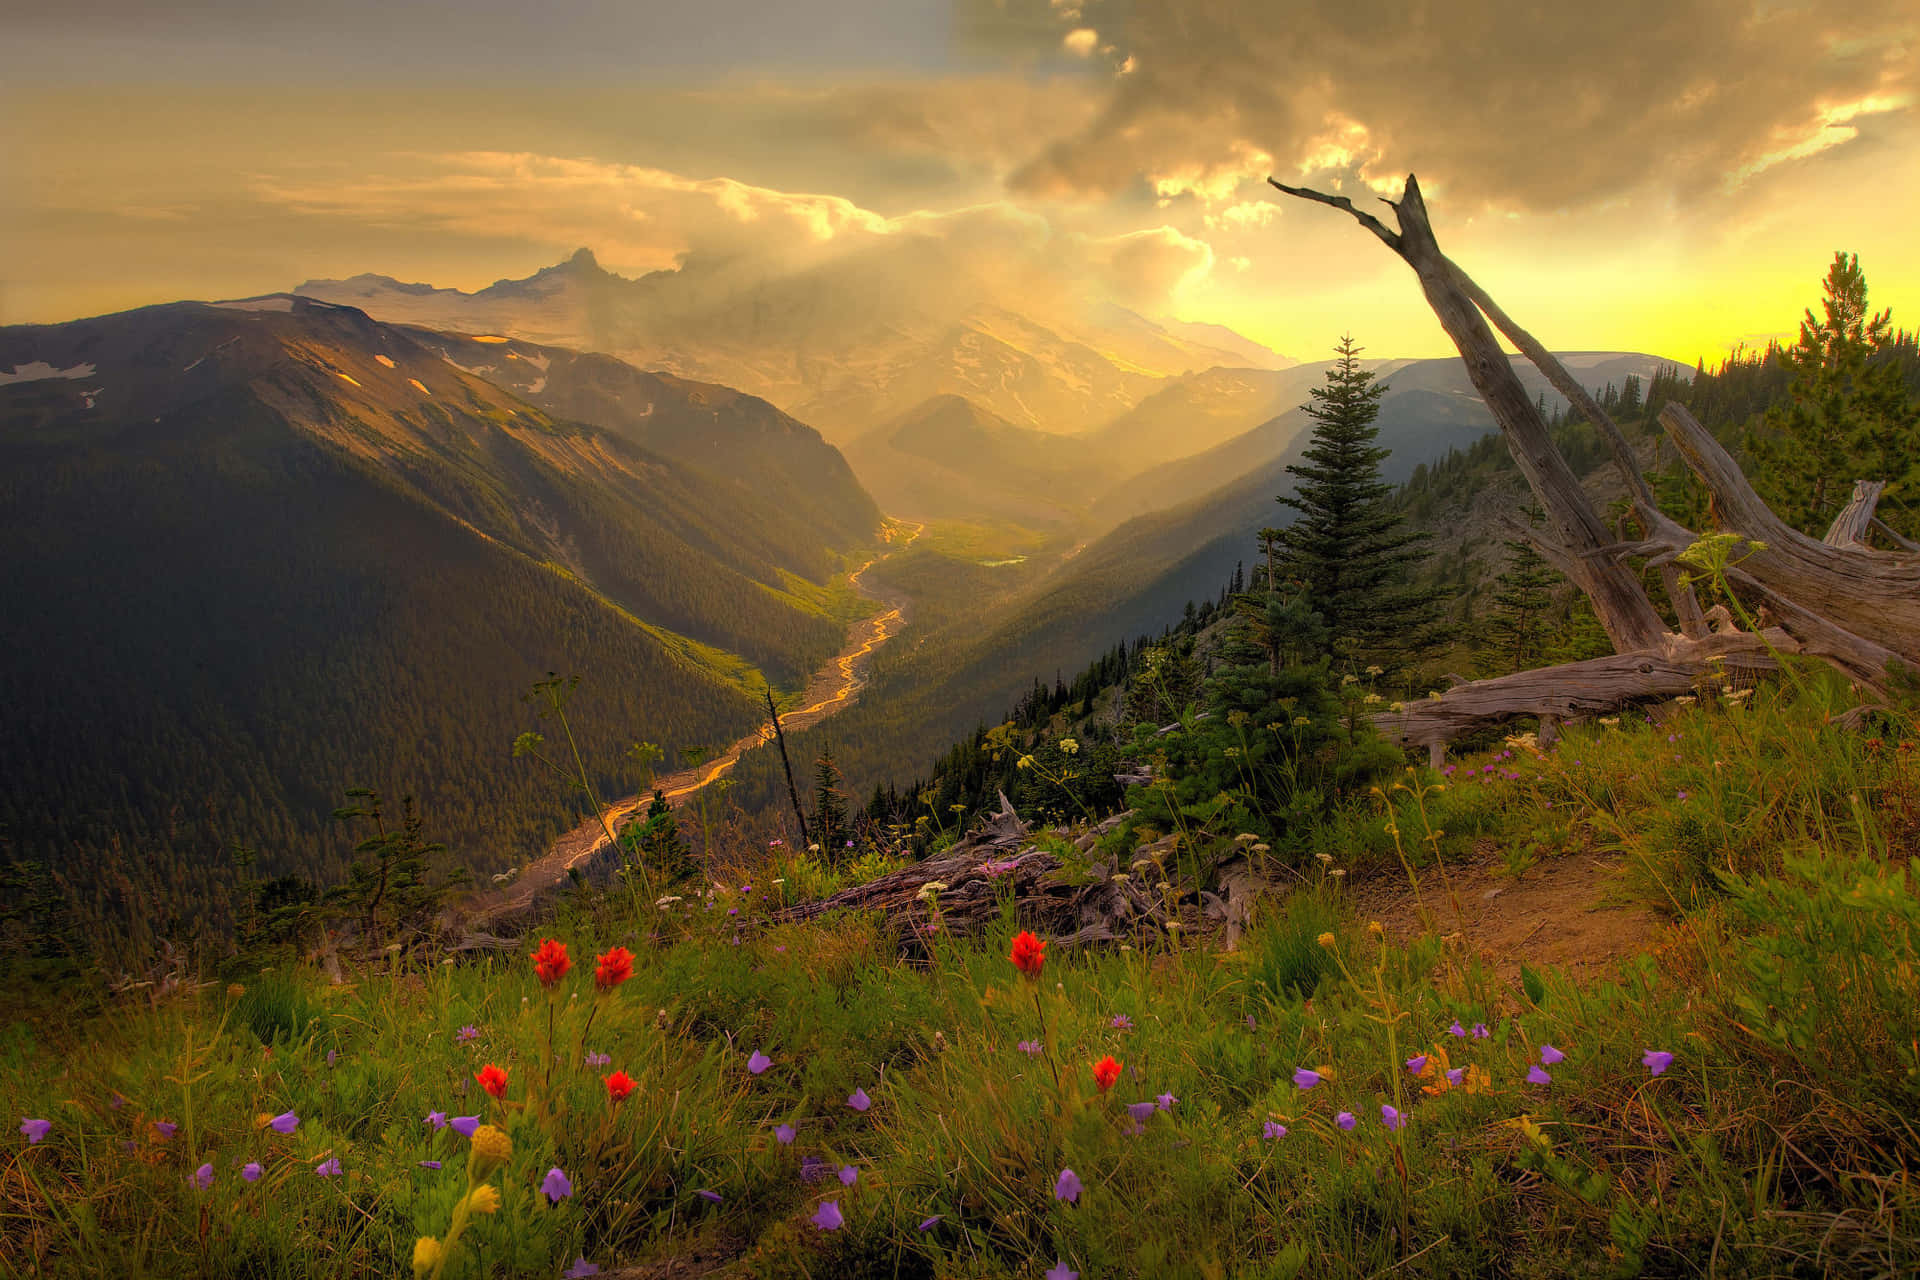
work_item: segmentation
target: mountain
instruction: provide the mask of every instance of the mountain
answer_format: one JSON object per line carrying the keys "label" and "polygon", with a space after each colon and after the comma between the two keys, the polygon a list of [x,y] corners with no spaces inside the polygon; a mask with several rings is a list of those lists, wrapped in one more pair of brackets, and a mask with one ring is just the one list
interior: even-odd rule
{"label": "mountain", "polygon": [[936,395],[848,446],[847,455],[854,468],[891,513],[922,519],[972,519],[984,516],[1029,527],[1063,526],[1078,522],[1090,497],[1118,478],[1113,464],[1095,452],[1086,438],[1054,435],[1016,426],[961,396]]}
{"label": "mountain", "polygon": [[845,444],[940,394],[960,395],[1017,426],[1059,433],[1086,431],[1123,413],[1169,378],[1217,365],[1285,361],[1242,337],[1161,324],[1119,307],[1089,307],[1041,317],[1015,310],[932,237],[903,235],[894,243],[779,276],[727,261],[690,259],[675,269],[629,279],[604,270],[588,250],[523,280],[504,280],[470,293],[372,275],[304,282],[295,293],[364,309],[381,320],[607,353],[642,367],[741,388],[818,427],[832,442]]}
{"label": "mountain", "polygon": [[[232,842],[259,847],[264,868],[322,878],[341,873],[352,843],[327,816],[348,785],[419,797],[431,836],[448,841],[458,862],[488,869],[519,861],[567,822],[564,786],[508,749],[534,715],[518,696],[550,670],[585,676],[570,716],[585,759],[607,766],[635,739],[678,746],[725,741],[756,719],[760,676],[793,688],[842,642],[817,585],[872,543],[872,527],[834,532],[773,503],[749,481],[720,477],[665,452],[699,453],[692,388],[667,385],[655,415],[682,424],[641,446],[624,433],[572,423],[450,363],[438,338],[376,322],[358,310],[284,295],[224,304],[180,303],[59,325],[0,328],[0,419],[0,706],[0,832],[11,854],[58,862],[106,894],[213,892]],[[796,424],[739,400],[705,406],[735,432],[756,423],[830,480],[845,464]]]}

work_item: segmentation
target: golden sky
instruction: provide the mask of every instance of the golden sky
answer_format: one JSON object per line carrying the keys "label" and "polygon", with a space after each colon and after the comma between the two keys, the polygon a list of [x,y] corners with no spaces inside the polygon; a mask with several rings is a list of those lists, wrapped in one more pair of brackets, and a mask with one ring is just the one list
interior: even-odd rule
{"label": "golden sky", "polygon": [[451,7],[352,1],[321,7],[210,0],[184,18],[157,17],[145,0],[79,0],[10,23],[0,58],[0,323],[55,321],[180,298],[240,297],[368,271],[468,290],[552,264],[583,245],[623,275],[670,268],[690,254],[731,261],[737,277],[777,277],[855,253],[893,262],[893,288],[927,242],[1015,307],[1029,294],[1105,297],[1151,314],[1224,323],[1295,358],[1317,359],[1346,331],[1379,357],[1450,353],[1406,268],[1341,213],[1285,199],[1265,177],[1371,199],[1418,172],[1443,246],[1520,321],[1557,349],[1639,349],[1688,361],[1791,332],[1837,248],[1859,253],[1876,306],[1909,328],[1920,320],[1920,138],[1917,11],[1907,2],[1788,4],[1730,0],[1620,0],[1611,4],[1349,0],[794,0],[579,0],[541,9],[491,0]]}

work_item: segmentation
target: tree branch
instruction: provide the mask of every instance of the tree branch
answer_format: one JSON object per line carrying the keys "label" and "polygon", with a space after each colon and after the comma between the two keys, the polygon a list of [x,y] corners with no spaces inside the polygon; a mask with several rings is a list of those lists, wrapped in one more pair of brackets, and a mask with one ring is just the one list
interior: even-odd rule
{"label": "tree branch", "polygon": [[1330,195],[1305,188],[1290,187],[1269,176],[1269,184],[1288,194],[1343,210],[1349,213],[1364,227],[1374,234],[1398,254],[1402,252],[1401,237],[1388,229],[1372,215],[1357,210],[1348,198]]}

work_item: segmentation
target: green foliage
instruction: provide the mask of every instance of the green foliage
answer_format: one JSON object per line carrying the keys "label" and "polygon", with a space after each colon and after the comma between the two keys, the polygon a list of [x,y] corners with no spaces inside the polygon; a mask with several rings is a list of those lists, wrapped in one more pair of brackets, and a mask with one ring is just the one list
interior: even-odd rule
{"label": "green foliage", "polygon": [[[1494,582],[1490,609],[1481,626],[1480,644],[1474,657],[1477,675],[1494,676],[1532,668],[1543,663],[1552,633],[1550,610],[1556,588],[1565,581],[1525,539],[1506,541],[1508,562]],[[1524,511],[1531,526],[1538,527],[1544,514],[1535,504]]]}

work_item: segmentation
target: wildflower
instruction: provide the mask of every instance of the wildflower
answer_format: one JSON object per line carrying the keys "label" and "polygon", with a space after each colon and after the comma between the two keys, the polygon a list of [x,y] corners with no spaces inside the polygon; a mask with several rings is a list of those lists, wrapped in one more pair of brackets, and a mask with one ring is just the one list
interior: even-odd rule
{"label": "wildflower", "polygon": [[1079,1273],[1070,1269],[1063,1261],[1057,1259],[1055,1266],[1044,1273],[1043,1280],[1079,1280]]}
{"label": "wildflower", "polygon": [[808,1155],[802,1160],[799,1172],[802,1181],[808,1183],[820,1181],[826,1176],[827,1168],[826,1162],[818,1156]]}
{"label": "wildflower", "polygon": [[1409,1072],[1416,1075],[1421,1074],[1425,1069],[1429,1060],[1429,1056],[1423,1054],[1412,1057],[1406,1060],[1405,1065]]}
{"label": "wildflower", "polygon": [[504,1098],[507,1088],[507,1073],[495,1064],[488,1063],[474,1077],[485,1091],[496,1099]]}
{"label": "wildflower", "polygon": [[1471,1035],[1477,1039],[1485,1039],[1490,1037],[1491,1033],[1484,1023],[1477,1023],[1473,1025]]}
{"label": "wildflower", "polygon": [[1082,1181],[1071,1168],[1063,1168],[1057,1177],[1054,1192],[1055,1198],[1070,1203],[1076,1203],[1083,1189]]}
{"label": "wildflower", "polygon": [[175,1122],[161,1121],[155,1121],[151,1123],[155,1134],[155,1140],[163,1142],[170,1139],[177,1132],[178,1126]]}
{"label": "wildflower", "polygon": [[1335,1124],[1344,1131],[1350,1132],[1357,1126],[1357,1119],[1353,1113],[1343,1110],[1336,1115]]}
{"label": "wildflower", "polygon": [[566,1272],[562,1273],[563,1280],[585,1280],[600,1273],[600,1267],[588,1261],[582,1256],[578,1256],[575,1262]]}
{"label": "wildflower", "polygon": [[1381,1108],[1382,1121],[1388,1130],[1396,1131],[1404,1127],[1406,1122],[1405,1115],[1390,1104],[1383,1104]]}
{"label": "wildflower", "polygon": [[572,1184],[562,1170],[557,1167],[550,1167],[541,1184],[540,1189],[549,1199],[551,1203],[557,1204],[559,1200],[569,1197],[573,1194]]}
{"label": "wildflower", "polygon": [[1062,752],[1069,755],[1076,754],[1079,749],[1079,745],[1076,739],[1070,738],[1063,738],[1059,740],[1058,744]]}
{"label": "wildflower", "polygon": [[1446,1070],[1445,1075],[1450,1086],[1459,1087],[1462,1083],[1466,1071],[1465,1067]]}
{"label": "wildflower", "polygon": [[1664,1073],[1672,1063],[1674,1056],[1671,1052],[1649,1049],[1644,1052],[1642,1060],[1643,1065],[1647,1067],[1651,1075],[1658,1075]]}
{"label": "wildflower", "polygon": [[1458,1038],[1466,1038],[1467,1032],[1456,1018],[1447,1029],[1449,1033]]}
{"label": "wildflower", "polygon": [[633,972],[633,956],[625,947],[615,946],[596,959],[595,984],[601,991],[610,991],[631,977]]}
{"label": "wildflower", "polygon": [[822,1231],[838,1230],[844,1223],[844,1217],[836,1201],[823,1201],[810,1219]]}
{"label": "wildflower", "polygon": [[1262,1137],[1267,1140],[1277,1140],[1285,1137],[1288,1131],[1285,1125],[1269,1120],[1263,1123]]}
{"label": "wildflower", "polygon": [[1318,1072],[1304,1067],[1296,1070],[1293,1074],[1292,1078],[1297,1087],[1302,1090],[1310,1089],[1321,1082],[1322,1078]]}
{"label": "wildflower", "polygon": [[1176,920],[1168,920],[1165,925],[1166,931],[1171,934],[1178,934],[1184,927],[1180,921]]}
{"label": "wildflower", "polygon": [[257,1162],[248,1162],[241,1170],[241,1177],[248,1183],[256,1182],[264,1173],[263,1167]]}
{"label": "wildflower", "polygon": [[1121,1065],[1110,1055],[1106,1055],[1092,1065],[1092,1071],[1097,1087],[1102,1094],[1108,1091],[1117,1080],[1121,1071]]}
{"label": "wildflower", "polygon": [[51,1121],[44,1119],[34,1119],[30,1118],[23,1120],[18,1130],[28,1139],[30,1145],[39,1143],[46,1137],[52,1126]]}
{"label": "wildflower", "polygon": [[1172,1106],[1179,1102],[1178,1098],[1169,1091],[1156,1096],[1156,1105],[1159,1110],[1170,1113]]}
{"label": "wildflower", "polygon": [[438,1171],[443,1168],[442,1162],[437,1160],[422,1160],[417,1162],[417,1167]]}
{"label": "wildflower", "polygon": [[1249,1031],[1253,1031],[1257,1029],[1257,1021],[1254,1015],[1248,1014],[1245,1019],[1245,1025]]}
{"label": "wildflower", "polygon": [[852,1187],[858,1182],[858,1171],[856,1167],[850,1165],[841,1167],[838,1173],[839,1179],[843,1186]]}
{"label": "wildflower", "polygon": [[469,1176],[472,1181],[479,1182],[490,1176],[492,1172],[508,1163],[512,1155],[511,1137],[503,1130],[493,1125],[480,1125],[472,1133],[469,1160]]}
{"label": "wildflower", "polygon": [[204,1191],[212,1185],[214,1178],[214,1166],[209,1162],[200,1166],[192,1176],[191,1180],[196,1189]]}
{"label": "wildflower", "polygon": [[490,1214],[497,1212],[501,1204],[501,1195],[498,1188],[489,1183],[476,1186],[465,1199],[470,1211],[475,1213]]}
{"label": "wildflower", "polygon": [[871,1100],[862,1087],[857,1087],[853,1094],[848,1097],[846,1105],[859,1112],[865,1112],[871,1107]]}
{"label": "wildflower", "polygon": [[1676,793],[1676,800],[1683,802],[1689,800],[1689,793],[1684,789],[1679,789]]}
{"label": "wildflower", "polygon": [[318,1176],[326,1177],[339,1176],[343,1171],[336,1156],[323,1162],[314,1170]]}
{"label": "wildflower", "polygon": [[1110,1022],[1110,1027],[1115,1030],[1130,1031],[1134,1028],[1129,1016],[1123,1014],[1114,1016]]}
{"label": "wildflower", "polygon": [[611,1102],[616,1103],[623,1101],[631,1094],[636,1086],[634,1081],[623,1071],[617,1070],[604,1078],[604,1084]]}
{"label": "wildflower", "polygon": [[336,1064],[338,1056],[337,1050],[329,1049],[326,1058],[326,1065],[331,1070]]}
{"label": "wildflower", "polygon": [[790,1145],[794,1140],[796,1133],[792,1126],[784,1123],[774,1129],[776,1140],[783,1145]]}
{"label": "wildflower", "polygon": [[268,1125],[277,1132],[284,1135],[293,1133],[299,1124],[299,1118],[296,1113],[289,1111],[271,1118]]}
{"label": "wildflower", "polygon": [[531,956],[537,977],[544,987],[550,989],[571,969],[571,962],[564,944],[551,938],[543,939],[536,951]]}
{"label": "wildflower", "polygon": [[412,1269],[416,1280],[424,1280],[432,1274],[440,1259],[441,1251],[439,1243],[435,1238],[423,1236],[417,1239],[412,1257]]}
{"label": "wildflower", "polygon": [[1542,1085],[1551,1083],[1552,1076],[1539,1065],[1535,1065],[1530,1067],[1527,1077],[1528,1082]]}
{"label": "wildflower", "polygon": [[480,1033],[476,1026],[470,1024],[461,1027],[456,1035],[456,1044],[462,1044],[469,1043],[477,1039]]}
{"label": "wildflower", "polygon": [[942,1215],[932,1215],[922,1220],[918,1225],[917,1229],[923,1233],[930,1230],[942,1221]]}
{"label": "wildflower", "polygon": [[471,1139],[478,1129],[480,1122],[477,1116],[454,1117],[448,1124],[456,1132]]}
{"label": "wildflower", "polygon": [[1127,1104],[1127,1110],[1134,1123],[1134,1133],[1140,1133],[1145,1121],[1150,1118],[1156,1109],[1156,1104],[1152,1100]]}
{"label": "wildflower", "polygon": [[1116,873],[1109,877],[1111,882],[1123,884],[1127,883],[1131,878],[1129,874],[1124,872]]}
{"label": "wildflower", "polygon": [[1331,950],[1335,948],[1337,944],[1337,940],[1335,934],[1329,931],[1320,934],[1317,939],[1318,945],[1325,949]]}
{"label": "wildflower", "polygon": [[592,1067],[598,1067],[608,1065],[611,1061],[611,1056],[605,1053],[593,1051],[589,1051],[584,1058],[585,1065]]}
{"label": "wildflower", "polygon": [[1016,968],[1029,978],[1036,979],[1040,976],[1044,964],[1046,943],[1030,932],[1024,930],[1015,935],[1010,954],[1010,959]]}
{"label": "wildflower", "polygon": [[694,1194],[709,1203],[718,1204],[723,1202],[723,1195],[708,1189],[696,1189]]}
{"label": "wildflower", "polygon": [[1019,1042],[1017,1047],[1022,1051],[1030,1055],[1038,1055],[1042,1050],[1043,1046],[1039,1041],[1031,1040],[1024,1040]]}
{"label": "wildflower", "polygon": [[1543,1044],[1540,1051],[1541,1063],[1548,1066],[1557,1064],[1563,1061],[1565,1057],[1564,1053],[1550,1044]]}

